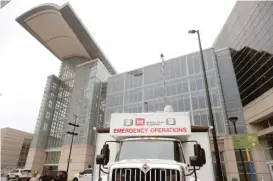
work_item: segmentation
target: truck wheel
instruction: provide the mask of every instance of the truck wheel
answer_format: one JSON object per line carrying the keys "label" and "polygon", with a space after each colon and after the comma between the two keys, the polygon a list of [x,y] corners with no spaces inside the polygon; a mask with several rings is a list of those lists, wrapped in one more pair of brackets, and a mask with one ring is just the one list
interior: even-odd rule
{"label": "truck wheel", "polygon": [[74,178],[73,181],[78,181],[78,179],[76,178]]}
{"label": "truck wheel", "polygon": [[8,174],[6,177],[6,180],[9,180],[10,179]]}
{"label": "truck wheel", "polygon": [[15,180],[18,181],[20,180],[18,176],[16,176]]}

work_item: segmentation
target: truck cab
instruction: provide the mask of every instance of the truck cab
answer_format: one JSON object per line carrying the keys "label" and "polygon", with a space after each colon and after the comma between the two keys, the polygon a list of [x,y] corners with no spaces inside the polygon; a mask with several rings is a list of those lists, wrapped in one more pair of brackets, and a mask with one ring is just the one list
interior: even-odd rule
{"label": "truck cab", "polygon": [[96,165],[94,168],[93,180],[98,181],[163,181],[188,181],[201,180],[212,181],[214,178],[208,132],[208,127],[191,126],[189,113],[181,112],[157,112],[155,113],[115,113],[111,115],[110,128],[105,128],[97,129],[98,135],[97,139],[96,160]]}

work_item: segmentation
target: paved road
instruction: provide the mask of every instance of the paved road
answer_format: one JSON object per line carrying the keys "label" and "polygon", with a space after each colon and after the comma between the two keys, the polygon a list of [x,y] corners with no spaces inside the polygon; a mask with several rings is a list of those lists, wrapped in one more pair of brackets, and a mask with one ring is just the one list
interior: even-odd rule
{"label": "paved road", "polygon": [[[7,177],[1,177],[1,181],[7,181],[6,178]],[[37,181],[35,177],[34,177],[29,181]],[[10,179],[12,180],[8,180],[11,181],[16,181],[14,180]]]}

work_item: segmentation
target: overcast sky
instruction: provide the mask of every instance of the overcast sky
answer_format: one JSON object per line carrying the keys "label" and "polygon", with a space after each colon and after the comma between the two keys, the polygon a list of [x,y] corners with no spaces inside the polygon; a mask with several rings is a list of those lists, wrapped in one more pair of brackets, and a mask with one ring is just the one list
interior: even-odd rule
{"label": "overcast sky", "polygon": [[[118,72],[122,72],[134,69],[160,61],[160,54],[162,51],[166,59],[190,53],[198,50],[198,44],[196,36],[187,34],[188,29],[200,29],[203,48],[211,47],[233,7],[236,2],[235,0],[201,0],[197,1],[181,0],[83,0],[71,0],[69,2],[105,54],[117,70]],[[46,81],[47,76],[51,74],[59,75],[60,61],[19,25],[15,20],[19,15],[32,8],[43,3],[54,3],[61,5],[67,2],[67,0],[11,0],[11,2],[2,9],[0,9],[0,50],[1,54],[0,63],[0,94],[0,127],[10,127],[33,133]]]}

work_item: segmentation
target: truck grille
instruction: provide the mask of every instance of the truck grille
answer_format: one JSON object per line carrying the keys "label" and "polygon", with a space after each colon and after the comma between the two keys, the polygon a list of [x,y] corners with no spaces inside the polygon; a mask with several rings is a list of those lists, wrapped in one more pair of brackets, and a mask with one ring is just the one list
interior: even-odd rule
{"label": "truck grille", "polygon": [[183,177],[182,179],[179,170],[165,169],[153,169],[149,170],[146,174],[141,169],[137,168],[120,168],[116,169],[113,169],[112,176],[112,180],[110,181],[184,181]]}

